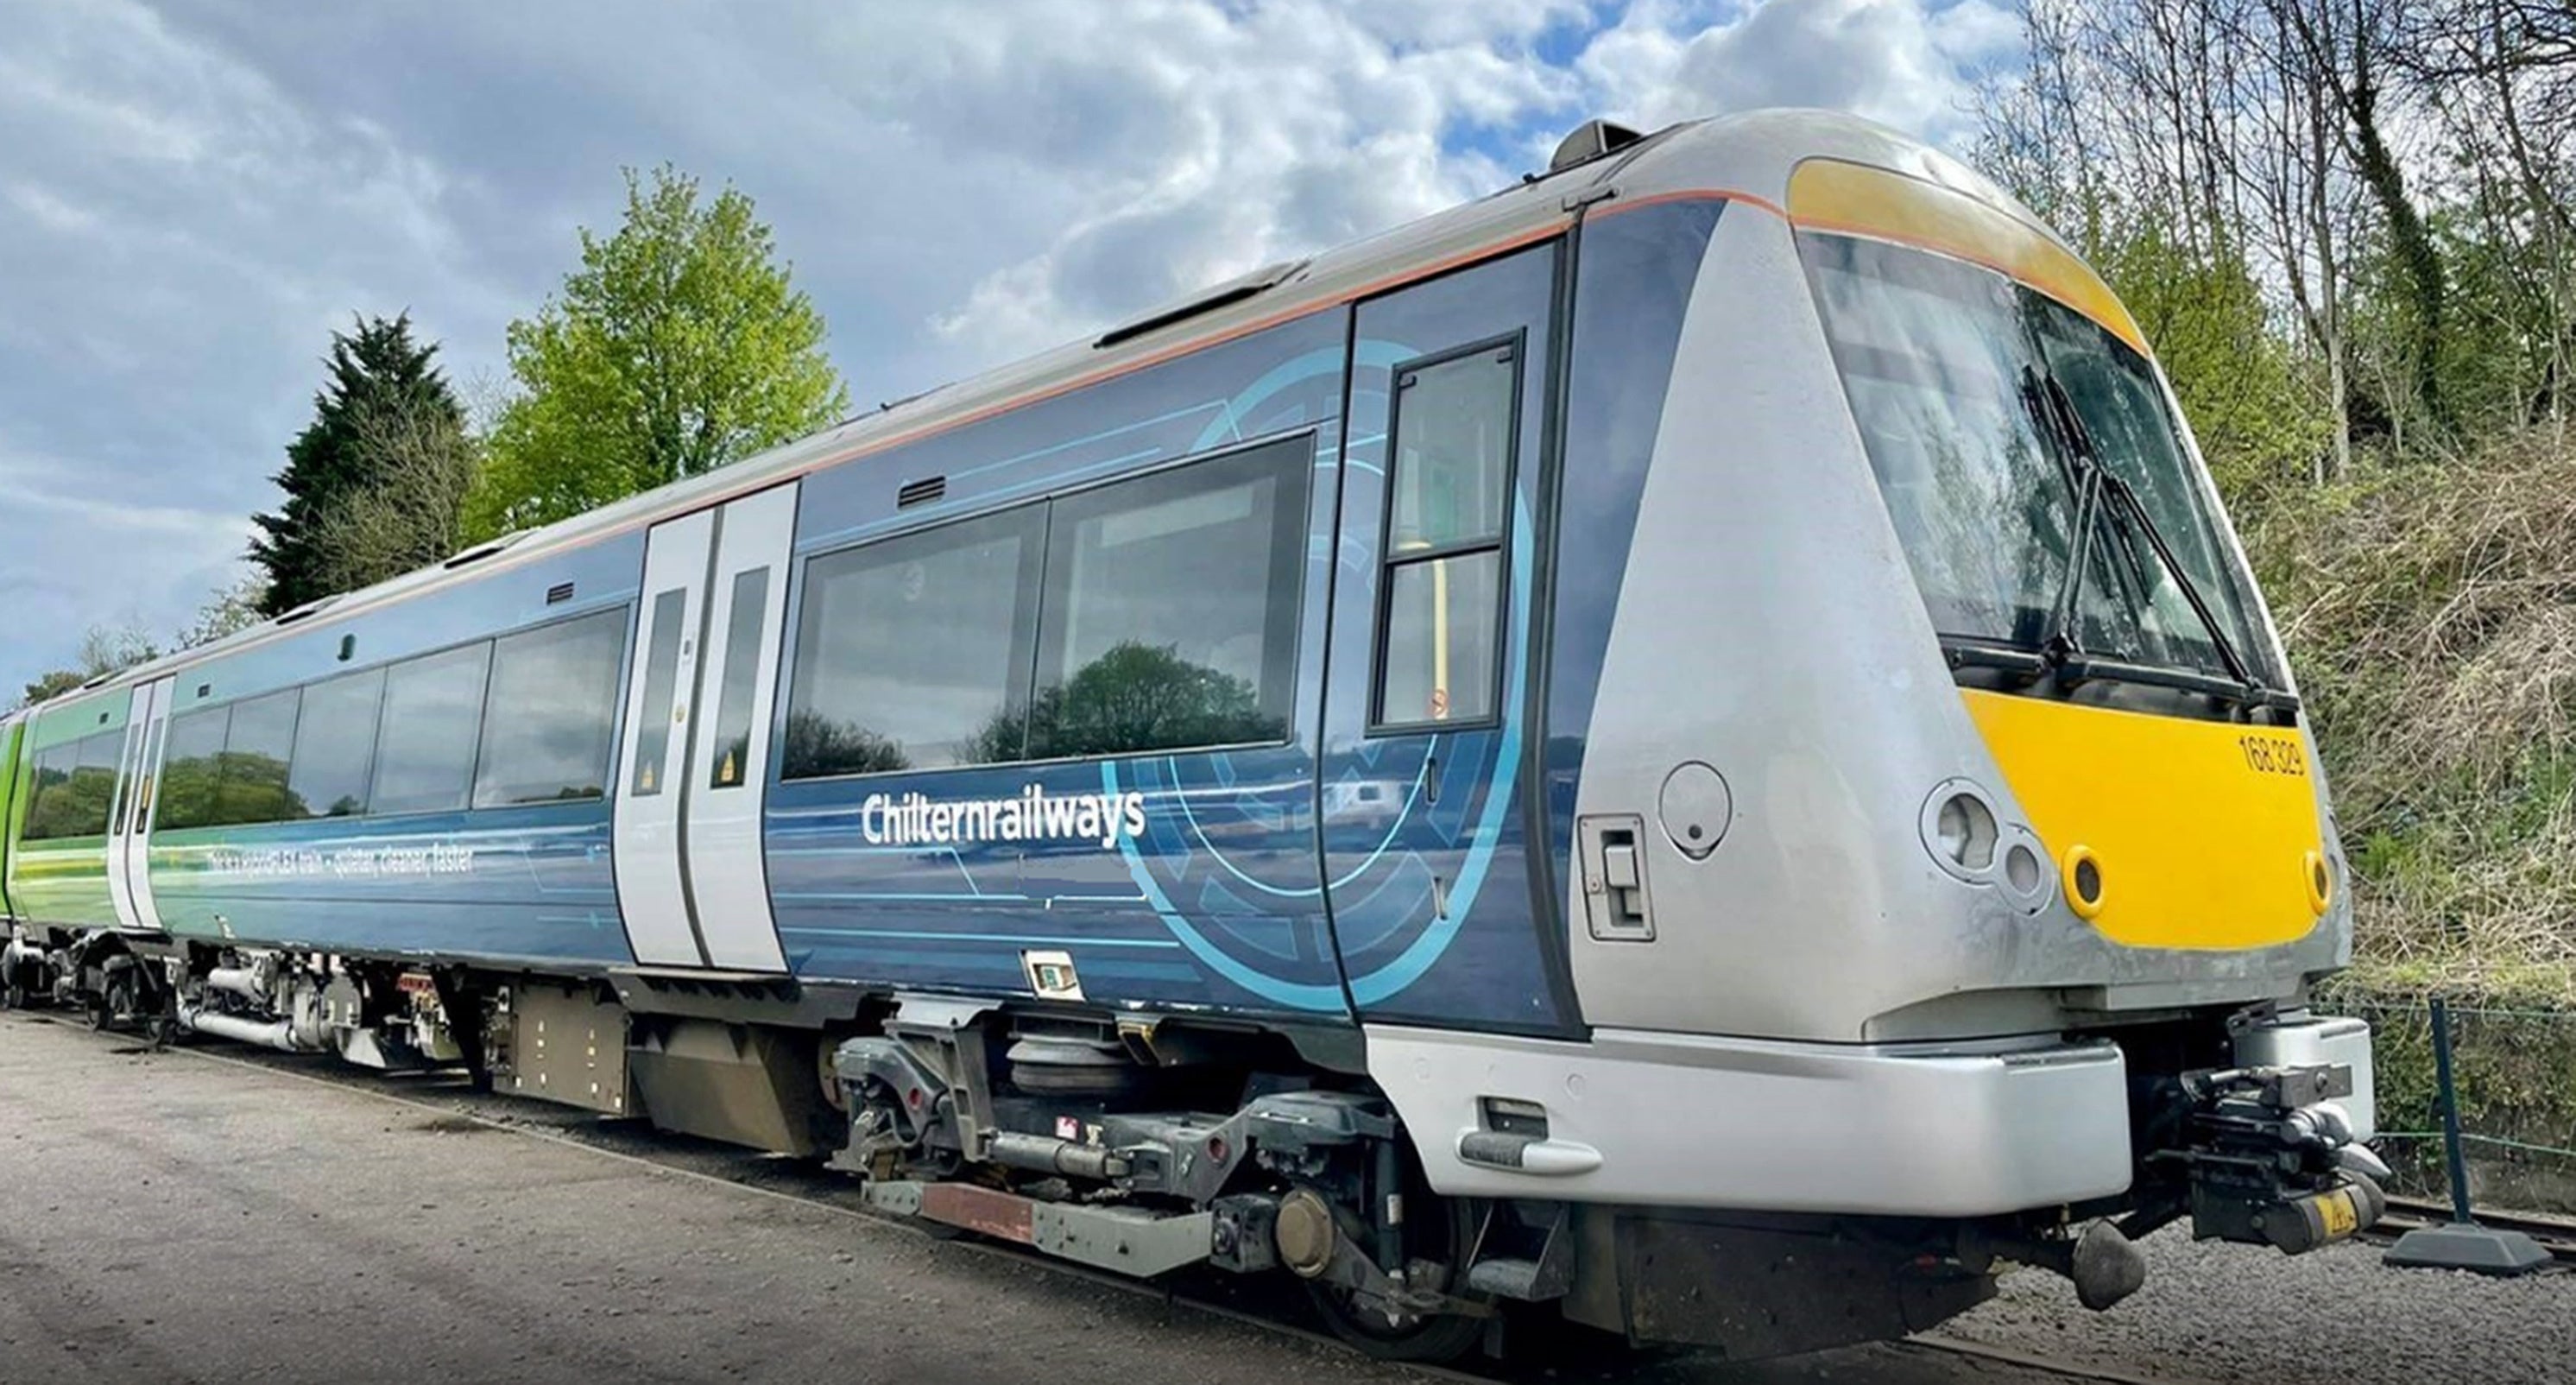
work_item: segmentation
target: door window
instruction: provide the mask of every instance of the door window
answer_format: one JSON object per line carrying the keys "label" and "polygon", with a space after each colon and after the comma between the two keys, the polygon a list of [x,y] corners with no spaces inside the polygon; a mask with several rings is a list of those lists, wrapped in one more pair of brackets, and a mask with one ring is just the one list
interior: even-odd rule
{"label": "door window", "polygon": [[1504,552],[1517,439],[1520,342],[1517,336],[1399,368],[1394,375],[1391,465],[1381,591],[1379,663],[1372,729],[1482,723],[1496,716],[1504,603]]}

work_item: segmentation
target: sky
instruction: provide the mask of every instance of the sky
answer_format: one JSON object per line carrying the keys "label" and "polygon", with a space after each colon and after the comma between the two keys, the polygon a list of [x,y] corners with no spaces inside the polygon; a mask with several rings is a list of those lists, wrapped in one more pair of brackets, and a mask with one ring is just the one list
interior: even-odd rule
{"label": "sky", "polygon": [[539,307],[577,260],[576,228],[613,229],[624,202],[620,168],[663,165],[748,193],[830,328],[829,350],[862,407],[1005,363],[1190,288],[1401,223],[1507,185],[1593,115],[1643,126],[1776,104],[1848,109],[1955,147],[1971,133],[1974,83],[2019,52],[2008,0],[1030,0],[833,0],[277,5],[261,0],[0,0],[0,633],[0,706],[42,670],[68,664],[89,626],[132,626],[166,639],[241,575],[251,513],[273,506],[283,447],[308,418],[331,333],[361,315],[408,313],[465,397],[488,405],[506,391],[505,327]]}

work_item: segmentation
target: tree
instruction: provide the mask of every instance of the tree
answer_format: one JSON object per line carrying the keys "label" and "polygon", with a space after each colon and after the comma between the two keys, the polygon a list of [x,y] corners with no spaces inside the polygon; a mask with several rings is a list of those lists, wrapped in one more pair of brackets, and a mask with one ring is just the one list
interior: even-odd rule
{"label": "tree", "polygon": [[460,410],[397,399],[372,402],[350,413],[351,441],[370,466],[370,483],[342,491],[316,510],[311,528],[312,547],[321,570],[337,579],[337,590],[353,589],[434,563],[456,552],[461,545],[463,507],[476,475],[477,453]]}
{"label": "tree", "polygon": [[178,648],[192,648],[213,642],[260,623],[265,618],[260,611],[267,594],[266,584],[258,576],[245,576],[228,587],[217,590],[200,610],[195,622],[179,633],[175,641]]}
{"label": "tree", "polygon": [[48,672],[24,685],[19,706],[32,706],[73,690],[92,679],[117,672],[161,656],[159,644],[138,625],[111,626],[97,623],[84,632],[71,667]]}
{"label": "tree", "polygon": [[332,536],[338,514],[351,505],[401,508],[418,530],[453,537],[458,497],[440,490],[407,491],[402,459],[388,455],[387,438],[437,434],[463,444],[463,412],[433,360],[438,346],[414,341],[407,315],[359,319],[350,334],[333,333],[326,385],[316,394],[314,418],[287,448],[288,464],[274,479],[286,496],[277,513],[257,515],[251,556],[267,573],[267,589],[258,609],[271,617],[325,596],[381,581],[442,552],[421,556],[399,543],[352,553]]}
{"label": "tree", "polygon": [[702,205],[697,181],[664,166],[645,181],[628,169],[625,221],[612,237],[580,232],[581,266],[535,316],[511,324],[507,356],[518,391],[500,411],[468,513],[468,532],[476,539],[565,517],[700,472],[828,426],[847,410],[848,393],[824,352],[825,323],[776,258],[770,229],[754,218],[752,200],[730,187]]}

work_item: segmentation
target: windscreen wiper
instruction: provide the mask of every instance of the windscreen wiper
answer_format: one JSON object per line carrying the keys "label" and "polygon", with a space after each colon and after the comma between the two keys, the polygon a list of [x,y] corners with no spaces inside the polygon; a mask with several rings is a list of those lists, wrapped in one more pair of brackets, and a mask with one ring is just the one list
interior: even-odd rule
{"label": "windscreen wiper", "polygon": [[[2182,566],[2135,490],[2105,464],[2070,394],[2055,374],[2024,365],[2023,397],[2041,431],[2057,448],[2075,480],[2077,505],[2070,567],[2058,597],[2052,628],[2041,647],[2041,659],[2062,677],[2081,679],[2094,677],[2175,687],[2227,697],[2245,704],[2296,711],[2298,699],[2255,678],[2208,603]],[[2120,506],[2126,520],[2147,542],[2209,637],[2231,680],[2084,655],[2076,635],[2080,599],[2101,500],[2106,493]]]}
{"label": "windscreen wiper", "polygon": [[2026,405],[2075,488],[2075,515],[2071,534],[2069,566],[2053,605],[2049,627],[2040,644],[2040,655],[2051,668],[2060,668],[2082,651],[2077,635],[2078,609],[2105,472],[2093,455],[2090,437],[2070,414],[2061,412],[2056,380],[2025,363],[2021,388]]}

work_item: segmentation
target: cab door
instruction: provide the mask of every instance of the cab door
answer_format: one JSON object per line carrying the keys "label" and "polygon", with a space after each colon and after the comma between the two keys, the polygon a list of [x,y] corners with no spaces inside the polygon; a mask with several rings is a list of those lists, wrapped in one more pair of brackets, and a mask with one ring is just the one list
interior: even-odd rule
{"label": "cab door", "polygon": [[648,535],[639,636],[633,646],[615,812],[613,863],[624,920],[636,958],[643,965],[773,973],[787,970],[769,904],[761,835],[788,561],[798,488],[792,483],[656,525]]}
{"label": "cab door", "polygon": [[1535,905],[1547,866],[1530,848],[1533,570],[1546,508],[1543,459],[1562,248],[1550,242],[1361,303],[1356,311],[1318,815],[1334,937],[1354,1006],[1362,1020],[1563,1033],[1575,1020],[1562,933]]}
{"label": "cab door", "polygon": [[148,838],[163,743],[175,679],[165,678],[133,688],[109,827],[107,879],[119,926],[128,931],[156,932],[161,930],[149,883]]}

